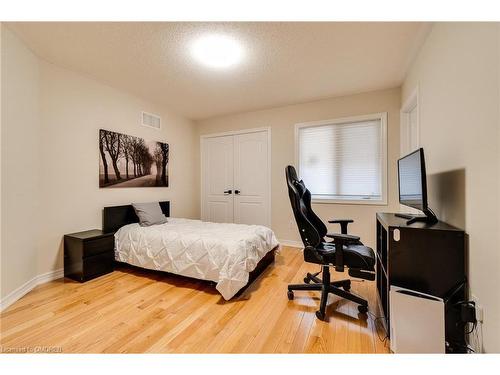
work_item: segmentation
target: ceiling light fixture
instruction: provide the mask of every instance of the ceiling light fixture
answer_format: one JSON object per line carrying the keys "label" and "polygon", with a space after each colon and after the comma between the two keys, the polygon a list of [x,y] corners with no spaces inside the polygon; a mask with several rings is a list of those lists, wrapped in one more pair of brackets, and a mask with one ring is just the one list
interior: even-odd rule
{"label": "ceiling light fixture", "polygon": [[243,48],[236,40],[228,36],[219,34],[208,34],[200,37],[193,42],[191,46],[191,53],[194,58],[204,65],[214,68],[228,68],[235,65],[240,62],[243,56]]}

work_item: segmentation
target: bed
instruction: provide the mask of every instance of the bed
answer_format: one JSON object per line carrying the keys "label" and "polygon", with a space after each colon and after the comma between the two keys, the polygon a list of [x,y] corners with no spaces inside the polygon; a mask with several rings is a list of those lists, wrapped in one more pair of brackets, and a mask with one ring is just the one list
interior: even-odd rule
{"label": "bed", "polygon": [[163,212],[169,219],[167,223],[148,227],[141,227],[131,205],[110,207],[105,207],[103,217],[103,231],[115,233],[115,257],[116,261],[147,269],[159,271],[215,282],[216,288],[225,300],[229,300],[248,285],[272,262],[279,244],[272,230],[263,226],[205,222],[197,220],[170,217],[170,202],[159,202]]}

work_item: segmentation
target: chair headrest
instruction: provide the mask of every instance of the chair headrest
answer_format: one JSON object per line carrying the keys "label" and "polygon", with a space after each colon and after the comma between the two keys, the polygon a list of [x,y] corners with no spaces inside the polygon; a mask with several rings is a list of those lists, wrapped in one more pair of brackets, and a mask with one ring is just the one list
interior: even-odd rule
{"label": "chair headrest", "polygon": [[285,169],[286,176],[288,185],[293,189],[296,190],[299,195],[299,198],[303,196],[306,190],[305,184],[304,184],[302,180],[299,180],[296,171],[295,167],[288,165]]}
{"label": "chair headrest", "polygon": [[285,168],[286,178],[287,176],[287,181],[290,182],[298,181],[298,177],[295,169],[296,168],[291,165],[289,165]]}

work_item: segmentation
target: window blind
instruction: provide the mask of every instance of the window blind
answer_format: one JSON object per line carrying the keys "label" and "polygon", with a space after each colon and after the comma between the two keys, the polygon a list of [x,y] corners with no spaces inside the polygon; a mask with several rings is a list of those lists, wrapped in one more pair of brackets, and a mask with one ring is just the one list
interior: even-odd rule
{"label": "window blind", "polygon": [[380,119],[374,120],[306,127],[301,127],[298,132],[299,160],[299,173],[315,199],[382,200],[382,166],[383,158],[382,125]]}

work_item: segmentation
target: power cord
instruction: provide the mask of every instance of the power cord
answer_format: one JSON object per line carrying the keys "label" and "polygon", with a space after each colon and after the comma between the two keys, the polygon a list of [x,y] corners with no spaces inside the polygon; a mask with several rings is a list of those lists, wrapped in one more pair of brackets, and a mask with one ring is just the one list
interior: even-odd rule
{"label": "power cord", "polygon": [[476,353],[475,351],[470,345],[466,344],[465,345],[457,342],[448,342],[447,340],[446,345],[449,349],[452,344],[454,348],[455,347],[458,347],[466,350],[467,353]]}
{"label": "power cord", "polygon": [[[459,308],[460,315],[460,319],[464,326],[469,328],[465,330],[465,334],[470,338],[467,340],[469,343],[471,337],[473,339],[477,337],[478,321],[476,315],[476,306],[474,301],[464,300],[466,301],[460,301],[453,304],[453,307]],[[453,347],[457,347],[463,349],[468,353],[476,353],[476,350],[468,343],[465,344],[457,342],[447,342],[447,346],[449,347],[453,344]]]}
{"label": "power cord", "polygon": [[467,335],[471,334],[476,330],[478,321],[476,315],[476,306],[474,301],[459,301],[452,306],[456,307],[459,306],[460,312],[461,321],[466,324],[472,324],[472,328],[464,333],[468,334]]}
{"label": "power cord", "polygon": [[[370,311],[368,311],[367,314],[372,317],[376,331],[378,339],[384,344],[384,347],[386,347],[389,337],[388,333],[385,328],[385,326],[381,323],[377,323],[385,320],[385,316],[377,316],[373,313]],[[381,330],[385,332],[385,336],[383,337],[379,334],[378,324],[380,328],[381,326]]]}
{"label": "power cord", "polygon": [[468,331],[464,332],[468,335],[471,334],[476,330],[477,326],[477,321],[473,323],[472,324],[472,328]]}

